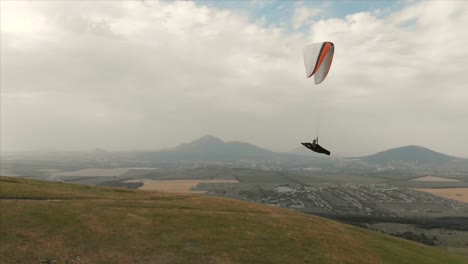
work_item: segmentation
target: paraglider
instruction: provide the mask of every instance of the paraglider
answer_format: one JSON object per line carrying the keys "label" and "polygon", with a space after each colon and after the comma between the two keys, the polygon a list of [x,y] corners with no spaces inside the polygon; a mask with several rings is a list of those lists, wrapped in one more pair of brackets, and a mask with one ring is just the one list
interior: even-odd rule
{"label": "paraglider", "polygon": [[318,144],[318,137],[315,139],[314,139],[312,143],[300,143],[309,149],[315,152],[327,155],[330,155],[330,151],[327,150],[322,147]]}
{"label": "paraglider", "polygon": [[[304,47],[304,61],[306,72],[306,77],[309,78],[314,76],[315,84],[319,84],[323,82],[327,76],[330,69],[333,58],[334,52],[334,44],[331,42],[322,42],[308,45]],[[329,151],[322,147],[318,143],[318,136],[312,143],[308,142],[304,143],[300,143],[309,149],[315,152],[323,154],[330,155],[330,151]]]}

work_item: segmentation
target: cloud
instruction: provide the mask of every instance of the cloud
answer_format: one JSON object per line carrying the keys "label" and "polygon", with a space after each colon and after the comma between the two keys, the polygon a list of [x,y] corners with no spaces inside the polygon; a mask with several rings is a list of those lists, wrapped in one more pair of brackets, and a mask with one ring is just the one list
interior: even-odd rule
{"label": "cloud", "polygon": [[[350,127],[352,134],[369,136],[368,129],[375,130],[377,125],[380,136],[388,142],[386,146],[402,144],[419,144],[450,152],[463,154],[463,150],[455,145],[463,141],[463,134],[468,132],[468,128],[460,116],[468,117],[468,109],[464,106],[468,101],[468,92],[463,88],[468,79],[464,72],[468,70],[468,66],[462,61],[467,59],[468,52],[462,48],[468,44],[468,35],[463,28],[467,23],[468,5],[462,2],[454,2],[444,3],[433,1],[416,3],[400,11],[380,19],[369,13],[359,13],[349,15],[343,19],[330,19],[317,22],[311,28],[311,42],[333,38],[336,48],[333,72],[328,80],[328,86],[335,89],[337,93],[330,97],[338,100],[329,103],[329,108],[357,111],[355,118],[362,121]],[[435,139],[448,137],[452,139],[439,141]],[[413,21],[411,27],[404,23],[408,21]],[[351,137],[344,136],[349,141]]]}
{"label": "cloud", "polygon": [[319,8],[307,7],[306,7],[302,5],[298,5],[300,6],[296,7],[294,15],[293,14],[292,20],[293,28],[297,30],[299,28],[312,22],[311,19],[321,13],[321,11]]}
{"label": "cloud", "polygon": [[[468,16],[467,5],[463,2],[417,2],[384,17],[377,17],[371,12],[354,13],[342,18],[319,20],[305,27],[307,33],[290,32],[278,27],[266,27],[250,21],[245,15],[227,10],[197,5],[192,2],[125,2],[1,2],[1,141],[2,151],[53,148],[155,149],[172,146],[205,134],[215,134],[227,140],[243,140],[276,150],[291,150],[302,140],[313,137],[320,126],[321,141],[334,151],[362,154],[407,144],[419,144],[452,154],[468,156],[462,143],[468,133],[467,82],[468,37],[465,28]],[[314,86],[313,80],[305,79],[302,52],[303,44],[331,39],[336,45],[335,56],[330,74],[322,85]],[[303,23],[312,16],[310,9],[298,22]]]}
{"label": "cloud", "polygon": [[[107,13],[92,4],[75,6],[69,3],[54,3],[47,6],[30,3],[8,3],[1,7],[6,13],[23,8],[28,11],[20,14],[34,13],[35,19],[46,25],[34,31],[34,23],[18,26],[30,31],[26,32],[13,27],[2,28],[2,133],[3,147],[33,148],[48,144],[60,146],[63,142],[56,140],[57,126],[76,127],[76,133],[68,133],[67,142],[75,142],[76,147],[82,145],[83,139],[90,146],[95,145],[122,148],[133,146],[141,148],[158,148],[163,142],[152,143],[153,138],[165,138],[175,130],[180,131],[180,137],[172,139],[168,144],[174,144],[185,138],[212,132],[217,123],[227,122],[230,126],[235,125],[254,112],[259,115],[271,113],[273,107],[266,97],[282,96],[283,88],[263,86],[278,80],[278,84],[288,82],[270,75],[292,74],[292,70],[283,70],[281,65],[293,51],[291,42],[279,29],[264,29],[249,23],[245,17],[226,11],[197,6],[191,2],[155,3],[149,8],[131,2],[113,3],[114,11]],[[120,133],[125,140],[113,141],[102,134]],[[82,131],[96,131],[96,138],[82,138]],[[273,47],[272,42],[284,48]]]}

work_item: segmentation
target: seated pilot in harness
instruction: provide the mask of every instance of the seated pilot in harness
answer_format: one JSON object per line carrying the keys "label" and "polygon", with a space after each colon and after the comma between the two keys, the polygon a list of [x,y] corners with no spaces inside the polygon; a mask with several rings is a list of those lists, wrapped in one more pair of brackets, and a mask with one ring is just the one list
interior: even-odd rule
{"label": "seated pilot in harness", "polygon": [[318,137],[315,139],[313,139],[312,143],[300,143],[309,149],[315,152],[327,155],[330,155],[330,151],[327,150],[322,147],[318,144]]}

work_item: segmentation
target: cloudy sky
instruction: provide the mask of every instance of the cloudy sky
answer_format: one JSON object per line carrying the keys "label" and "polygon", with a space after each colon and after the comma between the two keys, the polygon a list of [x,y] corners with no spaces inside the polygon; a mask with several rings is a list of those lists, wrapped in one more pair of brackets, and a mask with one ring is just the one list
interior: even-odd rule
{"label": "cloudy sky", "polygon": [[[1,151],[23,151],[44,149],[65,150],[86,150],[98,147],[110,150],[151,150],[175,146],[207,134],[215,135],[226,141],[245,141],[276,151],[286,151],[296,148],[300,142],[320,134],[320,142],[334,153],[345,155],[362,155],[405,145],[419,145],[456,156],[468,157],[468,10],[468,1],[377,1],[364,3],[355,1],[251,1],[197,1],[193,2],[117,1],[19,1],[1,1]],[[322,84],[315,85],[313,79],[306,79],[302,51],[304,44],[331,40],[335,45],[335,55],[330,73]]]}

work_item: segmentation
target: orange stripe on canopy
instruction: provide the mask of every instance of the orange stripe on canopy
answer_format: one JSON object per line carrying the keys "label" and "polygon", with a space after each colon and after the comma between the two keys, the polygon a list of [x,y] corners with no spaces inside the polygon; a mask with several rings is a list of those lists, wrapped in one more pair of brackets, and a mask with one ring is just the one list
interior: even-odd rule
{"label": "orange stripe on canopy", "polygon": [[332,43],[328,42],[326,42],[322,52],[321,52],[319,60],[313,72],[310,76],[311,76],[316,73],[317,69],[318,70],[322,63],[325,57],[329,50],[332,46]]}

